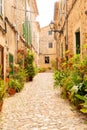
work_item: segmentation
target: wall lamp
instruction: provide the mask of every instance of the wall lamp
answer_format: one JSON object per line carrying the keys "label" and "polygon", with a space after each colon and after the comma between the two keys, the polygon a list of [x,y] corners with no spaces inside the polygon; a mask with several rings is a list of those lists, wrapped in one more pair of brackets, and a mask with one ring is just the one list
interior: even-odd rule
{"label": "wall lamp", "polygon": [[61,33],[63,33],[63,30],[59,30],[55,29],[55,25],[53,21],[52,20],[50,24],[49,24],[51,31]]}

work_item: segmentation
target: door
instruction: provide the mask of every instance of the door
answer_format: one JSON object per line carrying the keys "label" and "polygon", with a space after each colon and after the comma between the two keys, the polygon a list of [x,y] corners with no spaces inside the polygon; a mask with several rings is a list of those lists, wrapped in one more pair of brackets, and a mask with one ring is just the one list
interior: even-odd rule
{"label": "door", "polygon": [[4,56],[3,58],[3,48],[4,47],[0,46],[0,77],[3,78],[3,71],[4,67],[3,60]]}
{"label": "door", "polygon": [[76,37],[76,54],[80,54],[80,32],[77,32],[75,33]]}

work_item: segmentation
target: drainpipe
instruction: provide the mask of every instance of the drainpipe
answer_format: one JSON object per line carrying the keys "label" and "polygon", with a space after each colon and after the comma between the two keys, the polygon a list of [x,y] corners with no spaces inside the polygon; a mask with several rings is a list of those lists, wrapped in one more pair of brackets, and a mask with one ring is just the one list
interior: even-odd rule
{"label": "drainpipe", "polygon": [[[17,54],[18,46],[18,1],[16,0],[16,27],[17,31],[16,36],[16,52]],[[16,63],[17,61],[17,55],[16,57]]]}
{"label": "drainpipe", "polygon": [[[56,44],[55,43],[56,51],[56,70],[58,70],[59,66],[58,60],[59,54],[59,37],[58,32],[54,31],[53,30],[54,34],[54,36],[53,34],[55,42]],[[55,26],[56,28],[58,27],[56,26]]]}
{"label": "drainpipe", "polygon": [[66,50],[68,50],[68,18],[67,5],[67,0],[65,0],[65,19],[66,31]]}

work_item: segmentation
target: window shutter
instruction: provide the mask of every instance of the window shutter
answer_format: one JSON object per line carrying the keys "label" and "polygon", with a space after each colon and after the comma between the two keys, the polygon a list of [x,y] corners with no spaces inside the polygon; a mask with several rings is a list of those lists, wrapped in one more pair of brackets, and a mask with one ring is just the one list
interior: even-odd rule
{"label": "window shutter", "polygon": [[0,15],[2,15],[2,0],[0,0]]}

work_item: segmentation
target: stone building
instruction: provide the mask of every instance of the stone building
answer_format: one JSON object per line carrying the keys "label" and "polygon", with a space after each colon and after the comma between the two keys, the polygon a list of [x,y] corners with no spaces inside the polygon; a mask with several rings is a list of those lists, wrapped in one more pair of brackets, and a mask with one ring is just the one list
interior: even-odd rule
{"label": "stone building", "polygon": [[35,61],[36,66],[38,66],[38,62],[39,48],[38,50],[39,46],[38,48],[39,44],[39,38],[40,26],[38,22],[36,20],[37,17],[39,13],[38,14],[38,9],[37,5],[36,0],[31,0],[30,3],[30,8],[31,12],[30,15],[30,19],[31,31],[32,29],[31,34],[31,41],[32,45],[31,43],[31,48],[34,54],[35,59],[34,63]]}
{"label": "stone building", "polygon": [[6,59],[4,55],[4,51],[6,51],[7,54],[7,49],[8,49],[6,45],[5,47],[5,36],[6,30],[6,26],[2,17],[0,15],[0,77],[2,74],[2,78],[4,74],[4,60],[6,63]]}
{"label": "stone building", "polygon": [[[0,68],[2,68],[2,73],[4,80],[6,76],[6,68],[10,66],[11,68],[12,66],[12,75],[14,71],[14,66],[17,62],[19,59],[17,54],[19,50],[22,50],[24,54],[25,53],[26,53],[27,49],[31,49],[32,44],[33,44],[32,40],[33,30],[33,22],[31,21],[35,21],[38,14],[38,12],[36,4],[36,0],[28,1],[30,0],[2,0],[4,1],[0,1]],[[24,55],[23,56],[23,61],[24,59]]]}
{"label": "stone building", "polygon": [[52,62],[56,60],[56,48],[54,38],[54,33],[51,31],[49,26],[44,26],[46,27],[41,28],[40,34],[40,38],[39,51],[40,55],[39,53],[39,66],[43,68],[43,67],[46,68],[51,68],[52,66]]}
{"label": "stone building", "polygon": [[[65,57],[65,53],[68,49],[70,52],[70,54],[80,54],[80,55],[82,59],[85,55],[86,57],[87,51],[87,46],[86,48],[87,40],[87,27],[86,29],[87,23],[87,13],[86,15],[87,7],[87,0],[60,0],[59,3],[59,8],[56,14],[57,18],[55,19],[59,22],[57,22],[57,27],[58,29],[62,29],[63,30],[63,34],[58,34],[58,41],[59,51],[58,49],[59,55],[59,62],[61,58]],[[69,57],[70,56],[66,57],[69,58]]]}

